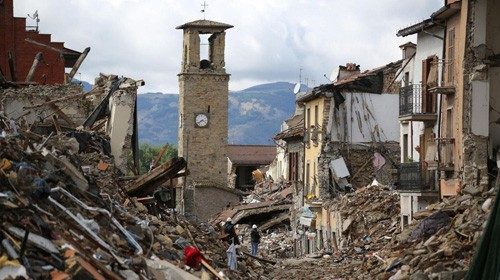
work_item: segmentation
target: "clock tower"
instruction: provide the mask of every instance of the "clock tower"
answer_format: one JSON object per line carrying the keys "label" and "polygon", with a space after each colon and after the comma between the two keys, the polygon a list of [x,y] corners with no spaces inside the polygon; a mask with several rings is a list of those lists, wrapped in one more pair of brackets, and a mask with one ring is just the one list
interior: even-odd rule
{"label": "clock tower", "polygon": [[[181,70],[178,75],[179,85],[179,114],[178,155],[185,158],[187,162],[187,169],[189,173],[186,179],[185,186],[195,192],[198,187],[227,187],[227,152],[228,130],[228,83],[230,75],[226,73],[224,56],[225,40],[225,30],[233,27],[232,25],[206,20],[198,20],[176,27],[183,30],[183,50]],[[194,205],[188,207],[190,203],[185,190],[185,212],[191,212]],[[201,38],[208,38],[207,43],[201,43]],[[209,51],[204,54],[200,53],[203,48]]]}

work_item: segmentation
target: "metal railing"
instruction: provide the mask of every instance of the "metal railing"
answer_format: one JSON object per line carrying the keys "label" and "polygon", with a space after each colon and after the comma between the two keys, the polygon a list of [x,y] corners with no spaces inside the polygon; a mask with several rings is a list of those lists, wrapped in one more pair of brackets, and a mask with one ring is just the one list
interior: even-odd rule
{"label": "metal railing", "polygon": [[398,183],[397,190],[418,190],[423,189],[424,184],[423,183],[422,173],[421,166],[420,162],[409,162],[405,163],[401,163],[398,172]]}
{"label": "metal railing", "polygon": [[400,88],[400,92],[399,96],[400,100],[399,105],[399,114],[400,116],[416,114],[422,114],[422,89],[421,84],[411,84]]}

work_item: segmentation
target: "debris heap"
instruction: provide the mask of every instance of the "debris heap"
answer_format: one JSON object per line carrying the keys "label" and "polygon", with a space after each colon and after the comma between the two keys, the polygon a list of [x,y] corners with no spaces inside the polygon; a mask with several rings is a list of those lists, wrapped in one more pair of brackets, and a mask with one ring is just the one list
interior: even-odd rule
{"label": "debris heap", "polygon": [[[161,174],[156,174],[156,169],[142,176],[123,176],[123,159],[117,163],[116,154],[122,156],[123,150],[112,150],[117,147],[127,150],[133,149],[130,128],[135,125],[128,122],[122,127],[110,107],[118,111],[123,104],[134,103],[134,99],[115,100],[125,94],[133,97],[138,82],[130,79],[102,75],[96,80],[97,84],[90,93],[84,93],[73,85],[57,86],[31,86],[26,88],[10,89],[0,92],[0,210],[2,219],[0,225],[0,280],[9,277],[23,279],[169,279],[182,276],[186,279],[196,279],[203,271],[186,272],[183,260],[185,246],[194,245],[200,250],[207,262],[217,270],[224,270],[231,279],[247,278],[245,272],[231,272],[226,269],[226,246],[211,225],[189,221],[153,196],[152,190],[140,180],[144,178],[154,178],[148,182],[155,185],[155,189],[165,189],[163,183],[165,174],[176,173],[166,165],[157,167]],[[138,198],[131,190],[139,187],[143,193]],[[185,163],[180,157],[174,163]]]}
{"label": "debris heap", "polygon": [[343,238],[340,243],[339,250],[332,255],[323,255],[322,259],[306,259],[285,261],[270,275],[276,279],[286,279],[292,277],[296,279],[442,279],[462,279],[466,273],[489,215],[495,194],[495,189],[483,192],[470,188],[464,188],[459,196],[446,199],[439,203],[429,205],[426,210],[416,213],[414,222],[401,232],[399,225],[399,207],[398,196],[392,191],[384,190],[377,187],[367,187],[337,199],[333,202],[344,217],[342,231]]}

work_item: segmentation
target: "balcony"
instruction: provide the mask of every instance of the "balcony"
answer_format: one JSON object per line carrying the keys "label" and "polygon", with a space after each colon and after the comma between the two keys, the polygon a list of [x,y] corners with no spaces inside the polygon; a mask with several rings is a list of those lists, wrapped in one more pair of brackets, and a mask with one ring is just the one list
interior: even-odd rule
{"label": "balcony", "polygon": [[398,185],[396,189],[400,191],[412,192],[427,191],[434,191],[434,173],[427,170],[422,170],[422,163],[418,162],[407,162],[405,163],[401,163],[398,172]]}
{"label": "balcony", "polygon": [[435,86],[429,86],[428,92],[432,94],[441,94],[448,95],[455,94],[455,75],[454,64],[453,60],[440,59],[435,62],[432,62],[438,65],[437,66],[438,73],[442,73],[444,75]]}
{"label": "balcony", "polygon": [[407,86],[401,87],[400,91],[399,114],[399,121],[437,121],[437,115],[433,109],[434,108],[427,108],[423,107],[422,92],[422,88],[421,84],[412,84]]}

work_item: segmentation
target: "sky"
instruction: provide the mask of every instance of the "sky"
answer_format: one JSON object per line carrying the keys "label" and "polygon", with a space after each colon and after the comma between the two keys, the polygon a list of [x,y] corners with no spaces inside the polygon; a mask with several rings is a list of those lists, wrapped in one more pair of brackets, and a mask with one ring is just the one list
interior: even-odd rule
{"label": "sky", "polygon": [[[87,47],[92,47],[76,78],[92,83],[99,73],[115,74],[144,80],[147,84],[139,89],[140,93],[151,92],[178,93],[177,75],[179,71],[182,53],[182,31],[174,28],[184,23],[203,18],[230,24],[236,26],[226,32],[226,71],[231,74],[229,85],[230,90],[240,90],[259,84],[279,81],[298,82],[300,71],[302,67],[302,82],[312,86],[328,83],[327,77],[340,65],[350,62],[359,64],[362,70],[378,67],[401,58],[401,52],[398,46],[408,41],[417,41],[414,37],[396,38],[397,30],[421,21],[443,5],[444,0],[241,0],[208,0],[205,15],[200,12],[203,1],[196,0],[15,0],[14,16],[24,17],[38,10],[41,32],[52,34],[52,41],[64,41],[67,48],[82,51]],[[28,19],[28,24],[34,23]]]}

